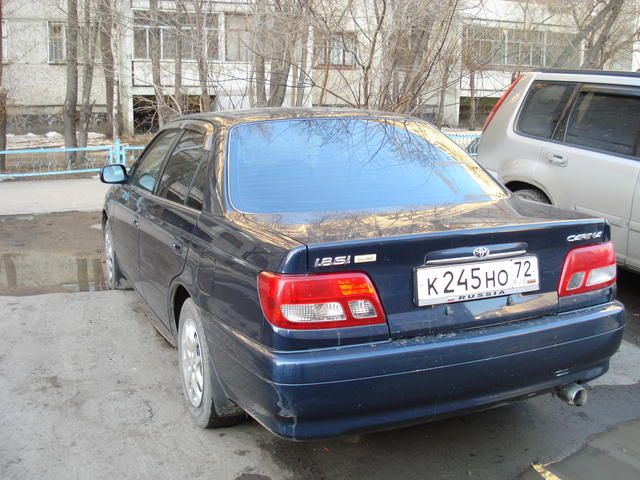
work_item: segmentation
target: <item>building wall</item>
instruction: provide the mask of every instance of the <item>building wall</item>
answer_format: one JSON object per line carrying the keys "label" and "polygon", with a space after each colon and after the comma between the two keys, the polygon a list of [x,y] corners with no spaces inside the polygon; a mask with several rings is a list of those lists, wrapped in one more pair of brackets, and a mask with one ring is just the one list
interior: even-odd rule
{"label": "building wall", "polygon": [[[48,21],[66,22],[66,0],[7,0],[4,8],[7,51],[5,55],[4,80],[8,93],[9,132],[16,133],[62,131],[62,110],[66,88],[66,64],[49,62]],[[245,0],[221,0],[209,2],[212,15],[217,16],[219,56],[208,64],[211,95],[215,97],[214,109],[248,108],[252,106],[251,80],[253,67],[249,62],[231,61],[226,57],[226,15],[245,12],[248,8]],[[121,1],[119,38],[117,55],[120,90],[120,111],[124,125],[123,134],[132,134],[134,129],[134,99],[142,97],[154,97],[150,59],[136,58],[133,26],[134,10],[148,10],[148,0]],[[516,30],[526,24],[541,24],[545,32],[566,33],[572,21],[559,15],[551,15],[541,3],[500,0],[486,0],[482,2],[470,2],[464,14],[476,24],[507,31]],[[358,97],[362,73],[353,65],[346,68],[330,68],[326,83],[327,89],[336,94],[326,93],[319,86],[304,92],[305,105],[343,105],[354,103]],[[538,67],[523,65],[489,65],[475,72],[475,97],[495,101],[512,79],[514,72]],[[458,61],[451,69],[450,77],[457,80],[449,84],[444,97],[444,125],[457,126],[460,113],[471,95],[469,74]],[[95,118],[92,130],[100,132],[106,112],[105,84],[98,58],[92,88]],[[197,64],[192,60],[184,60],[182,69],[184,94],[196,96],[200,94]],[[640,53],[624,52],[611,62],[610,68],[624,69],[639,69]],[[174,60],[163,60],[161,64],[163,89],[166,95],[174,95]],[[314,39],[309,35],[307,72],[311,72],[313,83],[324,86],[325,67],[312,68]],[[434,96],[424,99],[426,106],[420,115],[432,120],[436,118],[440,97]],[[176,8],[173,1],[161,0],[158,7],[170,11]],[[284,106],[294,105],[292,90],[288,89]],[[464,15],[457,33],[463,49]],[[362,29],[363,25],[342,25],[346,31]],[[379,60],[371,74],[381,76],[382,68]],[[367,0],[359,0],[354,6],[363,10]],[[79,70],[79,97],[82,90],[82,66]],[[356,12],[355,16],[361,19],[367,17]],[[289,79],[296,73],[292,68]],[[437,81],[437,73],[434,77],[434,86]]]}
{"label": "building wall", "polygon": [[[43,133],[62,130],[62,106],[65,100],[66,84],[66,63],[50,63],[49,58],[48,33],[48,22],[55,21],[66,22],[66,16],[63,6],[67,3],[56,0],[36,0],[21,2],[9,0],[4,8],[5,24],[5,31],[7,50],[4,55],[5,59],[3,82],[8,91],[8,133]],[[105,106],[105,93],[104,78],[100,69],[95,68],[92,86],[92,100],[95,104],[94,109],[95,117],[94,128],[99,127],[100,122],[104,120]],[[81,72],[80,68],[79,91],[82,91]]]}

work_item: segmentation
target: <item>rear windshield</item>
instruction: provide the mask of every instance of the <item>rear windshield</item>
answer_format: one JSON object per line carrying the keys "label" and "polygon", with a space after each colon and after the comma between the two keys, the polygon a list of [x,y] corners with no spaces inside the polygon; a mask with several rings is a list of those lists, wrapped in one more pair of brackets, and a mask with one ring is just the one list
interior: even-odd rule
{"label": "rear windshield", "polygon": [[425,123],[380,119],[348,118],[277,120],[240,125],[230,129],[228,149],[228,174],[230,197],[235,209],[248,213],[269,213],[339,211],[369,209],[395,209],[420,206],[430,207],[488,201],[505,196],[504,190],[474,162],[448,139]]}

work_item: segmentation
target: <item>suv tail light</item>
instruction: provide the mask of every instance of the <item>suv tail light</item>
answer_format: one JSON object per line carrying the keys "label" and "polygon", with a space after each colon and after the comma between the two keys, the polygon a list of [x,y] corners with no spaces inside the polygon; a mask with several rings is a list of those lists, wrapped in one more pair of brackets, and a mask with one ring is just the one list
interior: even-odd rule
{"label": "suv tail light", "polygon": [[290,329],[324,329],[379,324],[386,323],[386,318],[377,293],[369,277],[363,273],[340,273],[297,275],[290,275],[262,272],[258,275],[258,289],[261,306],[266,319],[276,327]]}
{"label": "suv tail light", "polygon": [[499,99],[490,112],[484,124],[482,131],[484,132],[487,128],[493,119],[497,112],[500,107],[523,76],[523,74],[516,77],[503,94]]}
{"label": "suv tail light", "polygon": [[561,297],[593,291],[613,285],[616,281],[616,261],[615,252],[612,242],[577,248],[569,251],[565,260],[558,291]]}

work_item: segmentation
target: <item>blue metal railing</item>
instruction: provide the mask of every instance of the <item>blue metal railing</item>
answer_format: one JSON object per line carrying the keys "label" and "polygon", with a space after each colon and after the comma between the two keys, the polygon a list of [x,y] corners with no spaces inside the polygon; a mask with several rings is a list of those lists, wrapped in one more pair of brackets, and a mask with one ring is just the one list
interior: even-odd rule
{"label": "blue metal railing", "polygon": [[446,135],[468,153],[471,157],[475,158],[477,155],[477,147],[480,139],[480,135],[471,133],[467,134],[461,134],[451,133]]}
{"label": "blue metal railing", "polygon": [[131,166],[144,146],[124,145],[117,139],[113,145],[90,146],[79,148],[39,148],[8,150],[0,151],[0,155],[4,155],[6,170],[0,173],[0,178],[13,178],[47,176],[75,174],[98,172],[103,165],[114,163],[121,163]]}
{"label": "blue metal railing", "polygon": [[[80,148],[41,148],[10,150],[0,151],[0,155],[5,155],[6,172],[0,172],[0,179],[7,178],[50,176],[98,172],[103,165],[118,163],[131,166],[145,146],[134,146],[122,144],[118,139],[111,145],[91,146]],[[473,157],[475,157],[479,138],[478,134],[460,134],[450,133],[449,137]]]}

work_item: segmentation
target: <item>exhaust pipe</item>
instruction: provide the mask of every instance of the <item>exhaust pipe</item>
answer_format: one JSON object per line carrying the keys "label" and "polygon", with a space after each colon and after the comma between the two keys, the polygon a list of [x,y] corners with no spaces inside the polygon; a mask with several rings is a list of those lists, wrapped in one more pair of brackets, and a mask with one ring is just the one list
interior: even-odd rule
{"label": "exhaust pipe", "polygon": [[580,385],[576,383],[572,383],[564,386],[556,390],[558,397],[569,405],[573,406],[580,407],[586,404],[588,397],[587,390]]}

